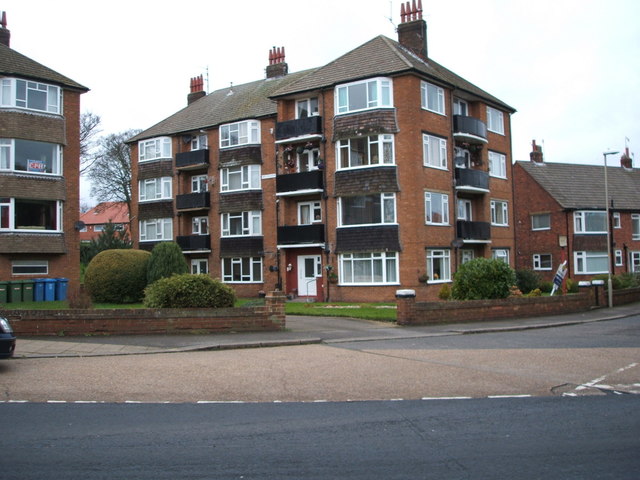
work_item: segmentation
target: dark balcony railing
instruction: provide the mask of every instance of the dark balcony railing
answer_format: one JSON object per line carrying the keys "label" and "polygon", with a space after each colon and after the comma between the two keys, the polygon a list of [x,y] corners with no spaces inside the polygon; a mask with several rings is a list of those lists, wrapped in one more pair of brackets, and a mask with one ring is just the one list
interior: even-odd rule
{"label": "dark balcony railing", "polygon": [[209,165],[209,149],[201,149],[185,152],[177,153],[175,158],[176,168],[188,170],[189,169],[194,169],[206,167]]}
{"label": "dark balcony railing", "polygon": [[476,144],[479,143],[487,143],[487,128],[485,123],[477,118],[459,115],[454,115],[453,119],[454,121],[454,137],[458,138],[462,137],[462,139],[470,143]]}
{"label": "dark balcony railing", "polygon": [[187,210],[206,209],[210,208],[210,192],[200,192],[198,193],[181,194],[176,196],[176,210]]}
{"label": "dark balcony railing", "polygon": [[294,120],[285,121],[276,123],[276,140],[280,140],[322,133],[322,116],[311,116]]}
{"label": "dark balcony railing", "polygon": [[456,168],[455,170],[456,188],[463,190],[463,189],[482,190],[489,191],[489,173],[484,171],[465,168]]}
{"label": "dark balcony railing", "polygon": [[487,241],[491,239],[490,230],[490,224],[487,222],[469,221],[457,220],[457,236],[464,240]]}
{"label": "dark balcony railing", "polygon": [[321,170],[315,170],[313,171],[281,175],[276,176],[276,193],[282,193],[309,190],[323,190],[323,175]]}
{"label": "dark balcony railing", "polygon": [[188,235],[186,236],[177,236],[176,243],[180,246],[183,251],[210,250],[210,235]]}
{"label": "dark balcony railing", "polygon": [[289,226],[281,226],[277,228],[278,245],[315,243],[324,243],[324,224],[311,224],[313,225]]}

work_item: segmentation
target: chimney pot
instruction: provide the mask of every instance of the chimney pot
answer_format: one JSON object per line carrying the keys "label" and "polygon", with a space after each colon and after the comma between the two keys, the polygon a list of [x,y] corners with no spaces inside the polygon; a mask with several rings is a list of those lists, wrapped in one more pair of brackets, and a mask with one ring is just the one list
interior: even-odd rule
{"label": "chimney pot", "polygon": [[10,47],[10,32],[7,28],[6,12],[2,10],[2,15],[0,21],[0,44],[4,44],[5,46]]}
{"label": "chimney pot", "polygon": [[427,26],[422,17],[422,0],[418,0],[416,5],[416,0],[412,0],[414,3],[407,2],[401,4],[401,22],[398,27],[398,40],[400,44],[422,58],[426,60],[428,56],[427,39]]}
{"label": "chimney pot", "polygon": [[285,47],[274,47],[269,51],[269,63],[266,69],[266,78],[274,78],[283,76],[287,75],[288,71],[288,66],[285,62]]}
{"label": "chimney pot", "polygon": [[543,163],[543,154],[541,146],[536,145],[536,143],[535,138],[532,142],[532,151],[530,154],[530,160],[534,163],[539,163],[539,164]]}

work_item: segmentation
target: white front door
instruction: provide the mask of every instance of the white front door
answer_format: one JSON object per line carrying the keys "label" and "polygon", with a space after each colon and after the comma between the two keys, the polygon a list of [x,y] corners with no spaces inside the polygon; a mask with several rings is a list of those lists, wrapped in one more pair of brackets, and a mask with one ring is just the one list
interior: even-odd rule
{"label": "white front door", "polygon": [[297,269],[298,273],[298,296],[313,296],[317,295],[316,281],[316,277],[321,275],[321,257],[318,255],[300,255],[298,259]]}

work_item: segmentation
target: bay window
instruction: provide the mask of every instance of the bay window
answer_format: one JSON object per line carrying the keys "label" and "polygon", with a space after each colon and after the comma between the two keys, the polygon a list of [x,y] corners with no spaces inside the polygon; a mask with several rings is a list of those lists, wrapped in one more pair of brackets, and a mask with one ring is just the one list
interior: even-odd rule
{"label": "bay window", "polygon": [[336,102],[336,110],[337,114],[341,114],[370,109],[390,107],[393,107],[392,92],[392,83],[391,79],[385,78],[376,78],[337,86],[335,94]]}
{"label": "bay window", "polygon": [[379,194],[345,197],[339,197],[338,202],[340,226],[364,225],[375,224],[391,224],[396,222],[395,193],[383,193]]}
{"label": "bay window", "polygon": [[261,235],[261,211],[243,211],[245,212],[223,213],[221,217],[222,237],[236,236],[254,236]]}
{"label": "bay window", "polygon": [[339,169],[359,167],[365,167],[385,164],[389,165],[394,164],[394,139],[393,135],[387,134],[378,135],[340,140],[337,144],[337,155],[339,159]]}
{"label": "bay window", "polygon": [[0,170],[4,170],[26,172],[33,174],[45,174],[62,175],[62,146],[58,144],[37,141],[17,139],[0,139]]}
{"label": "bay window", "polygon": [[54,114],[61,114],[62,96],[62,89],[57,86],[31,81],[12,78],[3,78],[1,81],[0,94],[0,105],[3,107],[12,107]]}
{"label": "bay window", "polygon": [[260,144],[260,125],[258,120],[247,120],[245,121],[222,125],[220,128],[220,148],[232,147],[251,144]]}
{"label": "bay window", "polygon": [[62,231],[62,202],[53,200],[42,200],[7,198],[0,198],[0,230],[26,231],[33,232],[58,232]]}
{"label": "bay window", "polygon": [[257,189],[261,188],[261,165],[246,165],[235,167],[225,168],[221,169],[221,191],[224,192],[244,190]]}
{"label": "bay window", "polygon": [[138,153],[140,162],[162,159],[168,159],[172,157],[171,138],[169,137],[159,137],[140,141],[138,142]]}
{"label": "bay window", "polygon": [[346,253],[339,256],[340,267],[340,284],[350,285],[394,284],[398,282],[398,264],[396,252],[374,252],[370,253]]}

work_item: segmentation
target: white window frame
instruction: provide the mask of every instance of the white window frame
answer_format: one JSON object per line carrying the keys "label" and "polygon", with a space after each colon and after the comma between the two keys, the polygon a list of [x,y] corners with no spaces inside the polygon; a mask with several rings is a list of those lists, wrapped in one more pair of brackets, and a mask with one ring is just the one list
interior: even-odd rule
{"label": "white window frame", "polygon": [[640,240],[640,214],[631,214],[632,228],[632,240]]}
{"label": "white window frame", "polygon": [[[579,234],[607,234],[607,229],[606,212],[597,210],[591,211],[574,211],[574,233]],[[604,221],[604,230],[587,230],[587,224],[589,216],[601,216]]]}
{"label": "white window frame", "polygon": [[[393,84],[390,78],[379,77],[335,86],[335,109],[336,115],[381,108],[393,108]],[[364,87],[366,99],[365,100],[366,105],[360,107],[356,106],[350,106],[350,98],[357,94],[355,90]]]}
{"label": "white window frame", "polygon": [[[531,227],[532,231],[536,231],[549,230],[551,229],[551,213],[542,213],[538,214],[531,214]],[[546,226],[536,226],[536,219],[544,219],[545,217],[548,221]]]}
{"label": "white window frame", "polygon": [[[139,242],[173,241],[173,222],[172,218],[159,218],[155,219],[139,220]],[[151,239],[149,230],[152,226],[157,229],[155,236]]]}
{"label": "white window frame", "polygon": [[508,202],[503,200],[491,200],[490,204],[491,210],[491,226],[509,226],[508,209]]}
{"label": "white window frame", "polygon": [[623,251],[617,248],[614,252],[615,266],[616,266],[620,267],[624,265],[623,260]]}
{"label": "white window frame", "polygon": [[197,217],[193,217],[191,222],[192,228],[192,235],[209,235],[209,220],[207,216],[199,216]]}
{"label": "white window frame", "polygon": [[487,106],[487,127],[488,131],[498,134],[503,135],[505,134],[504,123],[504,116],[503,112],[494,108]]}
{"label": "white window frame", "polygon": [[168,159],[172,158],[172,145],[171,138],[165,136],[163,137],[159,137],[138,141],[138,157],[140,162],[152,161],[162,159]]}
{"label": "white window frame", "polygon": [[306,149],[302,152],[296,154],[297,158],[297,171],[300,172],[314,171],[319,169],[318,165],[320,156],[319,148],[315,147],[314,148]]}
{"label": "white window frame", "polygon": [[533,254],[533,270],[542,271],[548,271],[552,270],[552,254]]}
{"label": "white window frame", "polygon": [[[4,107],[15,108],[58,115],[62,114],[63,97],[63,92],[61,88],[54,85],[27,80],[14,78],[2,78],[0,86],[0,106]],[[46,108],[42,109],[33,107],[33,101],[29,96],[33,95],[44,94],[46,97],[45,102]],[[22,89],[20,85],[24,85],[24,98],[18,91]]]}
{"label": "white window frame", "polygon": [[454,110],[453,114],[456,115],[464,116],[468,116],[469,109],[469,105],[468,102],[459,98],[454,98],[453,109]]}
{"label": "white window frame", "polygon": [[[31,259],[27,260],[13,260],[11,263],[12,275],[18,276],[25,275],[48,275],[49,271],[48,270],[49,263],[48,260],[36,260]],[[23,271],[26,269],[30,269],[32,271]]]}
{"label": "white window frame", "polygon": [[[221,213],[221,237],[227,237],[261,236],[262,234],[261,224],[262,212],[258,210],[252,211]],[[240,220],[241,229],[242,233],[238,234],[231,234],[231,222],[234,220]]]}
{"label": "white window frame", "polygon": [[618,229],[622,228],[621,227],[621,216],[620,212],[613,212],[612,215],[612,220],[613,228]]}
{"label": "white window frame", "polygon": [[635,273],[640,272],[640,251],[632,251],[630,252],[629,253],[629,266],[630,272]]}
{"label": "white window frame", "polygon": [[[451,253],[450,249],[427,249],[426,254],[426,267],[428,279],[427,283],[432,284],[451,282]],[[439,271],[441,273],[435,273]]]}
{"label": "white window frame", "polygon": [[457,205],[457,219],[464,221],[473,221],[473,205],[471,200],[462,198],[458,198]]}
{"label": "white window frame", "polygon": [[507,179],[507,168],[506,155],[498,152],[490,151],[488,153],[489,168],[489,172],[490,176],[498,178]]}
{"label": "white window frame", "polygon": [[[299,202],[297,206],[298,218],[298,225],[308,225],[316,223],[322,223],[322,210],[320,201],[308,201],[304,202]],[[304,218],[303,209],[308,209],[308,213],[309,221],[304,223]]]}
{"label": "white window frame", "polygon": [[[437,192],[425,191],[425,224],[430,225],[449,225],[449,195]],[[441,216],[441,221],[438,222],[433,220],[434,215],[439,213]],[[436,208],[434,211],[434,204],[441,207],[439,212]]]}
{"label": "white window frame", "polygon": [[[349,197],[339,197],[337,202],[338,214],[338,227],[356,227],[370,225],[396,224],[397,220],[396,197],[395,193],[379,193],[381,194],[361,195]],[[345,224],[343,217],[343,207],[346,207],[344,199],[346,198],[369,197],[377,196],[380,195],[380,222],[376,223],[369,223]]]}
{"label": "white window frame", "polygon": [[[222,280],[226,283],[262,283],[262,267],[263,261],[262,257],[234,257],[232,258],[223,258],[221,262]],[[234,267],[238,265],[241,270],[239,279],[234,279]]]}
{"label": "white window frame", "polygon": [[[574,251],[574,272],[578,275],[588,275],[608,273],[609,270],[608,265],[609,259],[606,251]],[[589,262],[598,261],[602,264],[601,269],[597,270],[588,270],[594,266],[589,264]]]}
{"label": "white window frame", "polygon": [[444,138],[423,133],[423,165],[427,167],[447,170],[447,140]]}
{"label": "white window frame", "polygon": [[[172,200],[172,177],[158,177],[156,178],[152,178],[139,181],[139,202],[147,202],[163,200]],[[149,196],[147,190],[149,189],[153,190],[153,194]]]}
{"label": "white window frame", "polygon": [[305,118],[319,115],[319,106],[318,97],[309,97],[311,98],[298,99],[296,102],[296,119]]}
{"label": "white window frame", "polygon": [[196,134],[198,135],[193,135],[191,139],[191,151],[201,150],[209,148],[208,147],[208,139],[206,134]]}
{"label": "white window frame", "polygon": [[191,274],[209,274],[209,268],[208,259],[198,258],[200,259],[191,259]]}
{"label": "white window frame", "polygon": [[195,175],[191,176],[191,193],[203,193],[209,191],[209,177],[205,174],[203,175]]}
{"label": "white window frame", "polygon": [[508,266],[509,264],[509,249],[503,248],[495,248],[491,250],[492,256],[493,259],[501,260],[507,264]]}
{"label": "white window frame", "polygon": [[5,218],[9,220],[4,228],[0,222],[0,231],[5,231],[26,232],[35,234],[44,233],[59,233],[63,231],[63,201],[26,199],[18,199],[18,202],[24,201],[28,203],[31,200],[35,202],[49,202],[54,203],[53,207],[55,210],[55,229],[40,228],[40,226],[24,226],[25,228],[18,228],[22,225],[15,225],[16,219],[16,198],[0,198],[0,219]]}
{"label": "white window frame", "polygon": [[260,122],[257,120],[244,120],[246,121],[237,122],[221,125],[219,130],[220,136],[220,149],[231,148],[244,145],[260,144]]}
{"label": "white window frame", "polygon": [[[17,172],[21,174],[38,175],[51,175],[58,176],[63,175],[62,166],[63,168],[63,150],[62,145],[49,142],[43,142],[31,140],[2,138],[0,141],[0,171],[8,171]],[[27,170],[16,169],[16,141],[21,142],[26,142],[42,144],[52,149],[52,156],[51,160],[52,168],[51,172],[41,171],[40,164],[40,160],[36,159],[27,159]]]}
{"label": "white window frame", "polygon": [[[261,166],[256,164],[246,165],[223,168],[220,170],[221,182],[220,188],[221,192],[228,192],[248,190],[261,190]],[[240,188],[231,188],[231,175],[240,177]]]}
{"label": "white window frame", "polygon": [[[339,255],[340,275],[340,284],[344,285],[359,286],[384,285],[395,285],[399,284],[399,278],[398,269],[399,265],[397,252],[355,252],[351,253],[344,253]],[[379,273],[380,280],[375,279]],[[366,273],[368,278],[362,278]]]}
{"label": "white window frame", "polygon": [[421,108],[442,115],[446,115],[445,104],[445,94],[443,88],[428,82],[421,81]]}
{"label": "white window frame", "polygon": [[[381,134],[364,137],[352,138],[338,141],[336,145],[337,169],[342,170],[357,168],[367,168],[377,166],[395,165],[395,160],[394,135],[390,134]],[[366,141],[366,148],[365,157],[361,158],[362,163],[356,165],[357,157],[351,153],[353,152],[352,143],[358,141]],[[374,154],[377,149],[377,155]],[[390,152],[390,156],[386,155]],[[345,167],[344,163],[348,164]]]}

